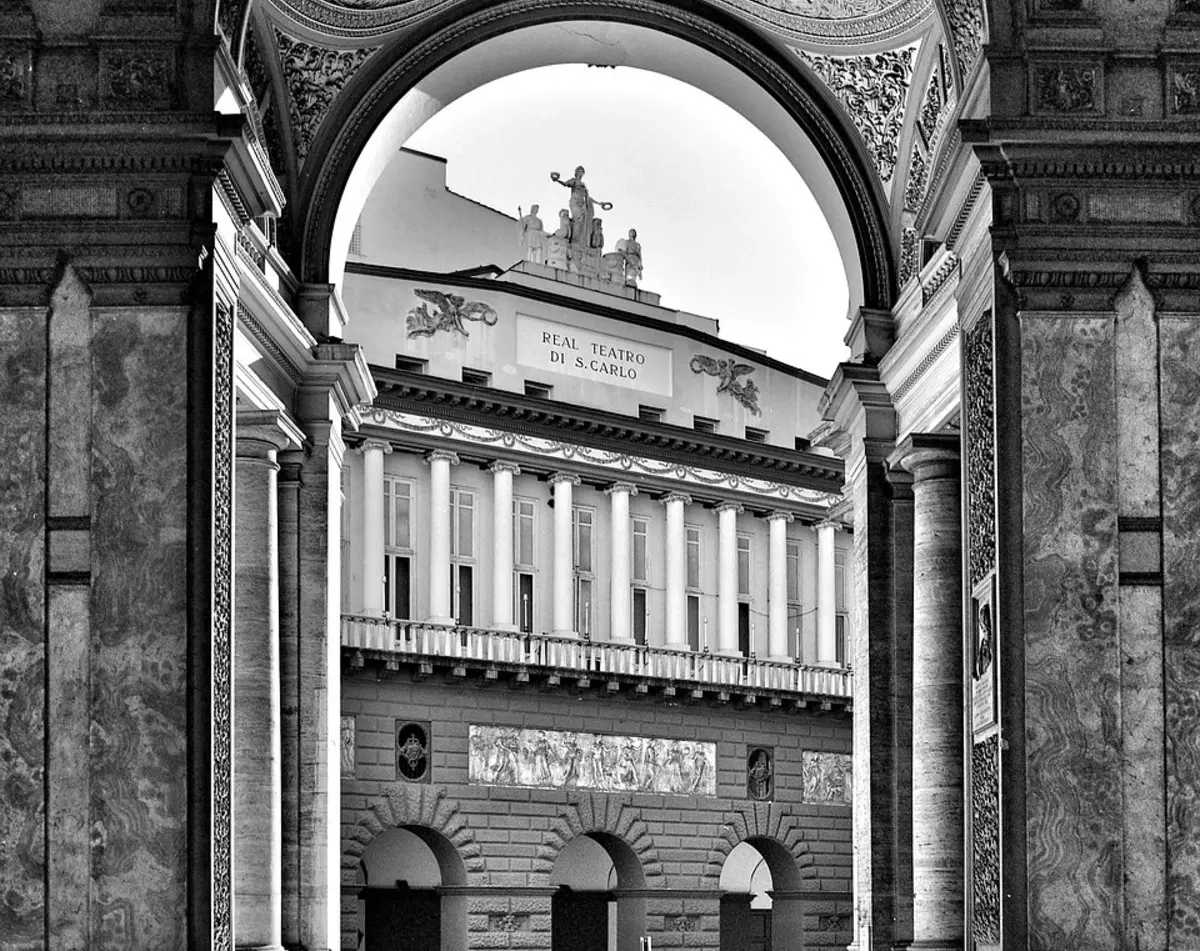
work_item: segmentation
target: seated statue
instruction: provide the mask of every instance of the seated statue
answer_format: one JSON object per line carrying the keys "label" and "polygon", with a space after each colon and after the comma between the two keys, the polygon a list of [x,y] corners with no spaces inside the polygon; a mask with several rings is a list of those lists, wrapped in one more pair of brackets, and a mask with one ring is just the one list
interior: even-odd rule
{"label": "seated statue", "polygon": [[538,264],[544,264],[546,238],[542,220],[538,216],[539,204],[532,204],[529,214],[519,217],[519,230],[521,246],[525,260]]}
{"label": "seated statue", "polygon": [[568,209],[561,209],[559,213],[559,218],[560,224],[553,236],[570,240],[572,226],[571,221],[570,213]]}

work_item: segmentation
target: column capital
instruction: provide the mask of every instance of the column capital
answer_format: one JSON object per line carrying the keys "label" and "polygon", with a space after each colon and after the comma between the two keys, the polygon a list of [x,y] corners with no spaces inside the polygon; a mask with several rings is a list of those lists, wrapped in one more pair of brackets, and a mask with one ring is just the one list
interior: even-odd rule
{"label": "column capital", "polygon": [[789,512],[776,510],[771,512],[765,517],[768,522],[782,521],[785,523],[790,523],[794,521],[795,517],[793,513]]}
{"label": "column capital", "polygon": [[304,436],[301,430],[280,410],[245,410],[237,414],[235,433],[235,453],[239,459],[269,459],[271,453],[294,447],[303,447]]}
{"label": "column capital", "polygon": [[445,461],[452,465],[458,465],[460,461],[458,456],[454,451],[440,449],[431,451],[425,455],[426,462],[431,463],[439,461]]}
{"label": "column capital", "polygon": [[681,502],[686,505],[692,504],[692,498],[689,494],[682,492],[671,492],[666,495],[661,500],[663,504],[668,504],[672,502]]}
{"label": "column capital", "polygon": [[715,512],[720,513],[731,511],[737,515],[743,514],[745,509],[742,504],[730,501],[724,501],[715,506]]}
{"label": "column capital", "polygon": [[839,520],[830,518],[826,518],[812,525],[815,530],[830,529],[836,531],[844,531],[844,524]]}
{"label": "column capital", "polygon": [[515,476],[521,473],[520,467],[515,463],[502,460],[496,460],[488,466],[488,470],[494,474],[503,473],[508,473]]}
{"label": "column capital", "polygon": [[368,451],[380,451],[385,455],[393,453],[393,448],[390,442],[386,440],[372,438],[364,441],[359,448],[361,452],[365,453]]}
{"label": "column capital", "polygon": [[581,484],[581,479],[577,474],[559,471],[551,474],[548,481],[552,485],[556,485],[560,483],[568,483],[573,486],[577,486]]}
{"label": "column capital", "polygon": [[631,496],[638,496],[638,487],[632,483],[628,482],[618,481],[609,486],[603,490],[605,494],[610,496],[617,493],[623,492]]}
{"label": "column capital", "polygon": [[960,437],[956,434],[943,434],[916,433],[905,437],[888,457],[888,465],[912,472],[915,484],[930,479],[960,478]]}

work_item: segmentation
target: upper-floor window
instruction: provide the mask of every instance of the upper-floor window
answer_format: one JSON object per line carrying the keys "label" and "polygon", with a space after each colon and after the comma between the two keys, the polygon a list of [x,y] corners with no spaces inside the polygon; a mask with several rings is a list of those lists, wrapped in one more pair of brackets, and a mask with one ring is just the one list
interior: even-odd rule
{"label": "upper-floor window", "polygon": [[789,642],[794,656],[798,658],[801,656],[801,627],[802,623],[801,566],[800,541],[789,539],[786,544],[787,629]]}
{"label": "upper-floor window", "polygon": [[384,477],[384,531],[385,547],[392,549],[412,550],[412,540],[413,483],[404,479]]}
{"label": "upper-floor window", "polygon": [[835,586],[837,611],[844,613],[846,609],[846,553],[842,551],[835,551]]}
{"label": "upper-floor window", "polygon": [[513,533],[514,557],[514,566],[531,568],[535,566],[536,504],[532,499],[516,498],[513,503],[514,529]]}
{"label": "upper-floor window", "polygon": [[693,427],[698,432],[714,434],[718,432],[719,420],[698,416],[694,416],[693,421]]}
{"label": "upper-floor window", "polygon": [[415,613],[414,592],[413,511],[415,487],[411,481],[393,477],[384,477],[384,535],[385,551],[383,584],[385,609],[394,617],[400,619],[412,619]]}
{"label": "upper-floor window", "polygon": [[701,537],[700,528],[693,526],[686,526],[686,587],[693,590],[699,590],[701,585]]}
{"label": "upper-floor window", "polygon": [[575,574],[574,584],[575,590],[575,628],[578,633],[589,637],[593,632],[594,562],[594,510],[584,507],[574,507],[572,511],[573,531],[573,550]]}
{"label": "upper-floor window", "polygon": [[765,443],[768,439],[769,431],[747,426],[745,429],[745,439],[750,442]]}
{"label": "upper-floor window", "polygon": [[658,422],[662,422],[666,412],[661,408],[644,405],[639,405],[638,411],[639,419],[645,421]]}
{"label": "upper-floor window", "polygon": [[738,534],[737,539],[737,556],[738,594],[742,597],[748,597],[751,593],[750,579],[751,551],[751,540],[748,535]]}
{"label": "upper-floor window", "polygon": [[551,385],[528,380],[524,381],[524,395],[532,397],[546,399],[552,398],[553,388]]}
{"label": "upper-floor window", "polygon": [[492,373],[471,368],[463,367],[461,371],[461,376],[462,382],[470,385],[487,387],[491,385]]}
{"label": "upper-floor window", "polygon": [[405,356],[397,354],[395,358],[395,369],[415,373],[422,374],[426,373],[428,364],[427,360]]}
{"label": "upper-floor window", "polygon": [[474,558],[474,534],[475,496],[472,491],[455,487],[451,489],[450,496],[451,531],[451,556],[463,558]]}
{"label": "upper-floor window", "polygon": [[632,521],[632,542],[633,548],[632,581],[644,583],[648,581],[648,519],[634,517]]}

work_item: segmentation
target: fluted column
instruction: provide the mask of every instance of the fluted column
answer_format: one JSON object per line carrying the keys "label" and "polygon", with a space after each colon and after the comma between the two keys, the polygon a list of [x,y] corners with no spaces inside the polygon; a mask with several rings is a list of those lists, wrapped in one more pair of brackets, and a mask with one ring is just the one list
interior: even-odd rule
{"label": "fluted column", "polygon": [[691,497],[684,493],[672,492],[663,499],[666,509],[666,606],[665,645],[673,649],[687,649],[688,643],[686,624],[686,536],[684,518],[685,506],[691,503]]}
{"label": "fluted column", "polygon": [[629,509],[630,497],[637,495],[637,488],[630,483],[617,482],[605,490],[610,499],[610,543],[610,636],[613,641],[632,641],[630,597],[631,571],[631,550]]}
{"label": "fluted column", "polygon": [[291,442],[280,427],[279,414],[255,412],[241,415],[237,435],[235,551],[233,815],[239,843],[234,862],[235,945],[239,948],[276,949],[281,947],[282,908],[281,715],[279,633],[279,593],[277,453]]}
{"label": "fluted column", "polygon": [[792,513],[776,511],[768,515],[769,533],[768,652],[770,660],[791,660],[793,655],[789,648],[787,621],[788,594],[787,587],[787,525],[794,520]]}
{"label": "fluted column", "polygon": [[550,481],[554,494],[554,561],[553,584],[553,630],[556,636],[577,636],[574,627],[573,570],[573,488],[581,482],[577,475],[559,472],[551,476]]}
{"label": "fluted column", "polygon": [[450,466],[458,463],[458,457],[453,451],[435,450],[426,456],[431,469],[430,487],[431,507],[430,539],[429,552],[430,557],[429,574],[430,579],[429,600],[430,614],[427,623],[449,625],[455,624],[451,611],[450,582],[451,521],[450,516]]}
{"label": "fluted column", "polygon": [[837,604],[836,595],[836,555],[835,534],[839,527],[837,523],[825,520],[816,526],[818,544],[817,615],[817,651],[816,664],[823,666],[838,666],[836,627]]}
{"label": "fluted column", "polygon": [[493,627],[498,630],[516,631],[516,626],[513,621],[513,478],[521,472],[517,464],[497,460],[488,468],[493,474],[493,582],[492,587]]}
{"label": "fluted column", "polygon": [[737,516],[745,510],[738,503],[726,502],[717,506],[719,555],[718,576],[718,652],[726,654],[739,654],[738,612]]}
{"label": "fluted column", "polygon": [[363,464],[363,507],[364,519],[363,532],[361,609],[364,614],[381,615],[384,609],[384,569],[385,547],[384,502],[384,456],[392,452],[391,444],[384,440],[368,439],[362,444]]}
{"label": "fluted column", "polygon": [[912,715],[913,757],[912,767],[914,938],[911,947],[933,951],[959,951],[964,947],[963,774],[961,510],[958,436],[914,435],[905,440],[889,458],[913,474],[914,534],[913,696]]}

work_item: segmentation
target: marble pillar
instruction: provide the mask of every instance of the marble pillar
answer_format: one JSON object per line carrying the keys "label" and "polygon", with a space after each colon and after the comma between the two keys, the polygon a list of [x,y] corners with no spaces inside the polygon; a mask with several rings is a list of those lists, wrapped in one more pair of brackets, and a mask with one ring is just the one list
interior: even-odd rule
{"label": "marble pillar", "polygon": [[897,448],[891,460],[912,473],[914,506],[914,595],[912,688],[913,724],[913,947],[933,951],[961,951],[964,945],[963,690],[961,503],[959,441],[957,435],[921,434],[908,437]]}
{"label": "marble pillar", "polygon": [[378,616],[384,612],[384,557],[385,553],[384,494],[384,457],[392,452],[391,444],[385,440],[369,439],[362,444],[363,466],[363,505],[364,521],[362,535],[362,576],[361,609],[363,614]]}
{"label": "marble pillar", "polygon": [[767,518],[769,530],[768,627],[768,654],[771,661],[791,661],[793,656],[789,643],[788,619],[787,562],[787,525],[793,521],[793,514],[786,512],[773,512]]}
{"label": "marble pillar", "polygon": [[280,677],[277,452],[293,441],[283,429],[279,413],[251,412],[239,414],[236,440],[235,527],[233,813],[239,841],[234,856],[234,941],[237,948],[275,949],[281,947],[282,899],[281,730]]}
{"label": "marble pillar", "polygon": [[553,619],[553,631],[556,636],[577,636],[574,626],[574,608],[573,585],[574,574],[573,553],[573,488],[580,484],[580,478],[575,474],[558,472],[551,477],[550,482],[553,487],[554,512]]}
{"label": "marble pillar", "polygon": [[493,576],[492,593],[493,615],[492,623],[495,630],[516,631],[513,616],[513,530],[514,526],[513,507],[513,478],[520,473],[520,468],[512,463],[497,460],[488,469],[493,475]]}
{"label": "marble pillar", "polygon": [[429,570],[430,583],[429,594],[429,616],[426,623],[441,625],[453,625],[450,585],[451,518],[450,513],[450,467],[459,461],[455,453],[443,450],[435,450],[426,456],[431,469],[430,486],[431,511],[429,551],[430,555]]}
{"label": "marble pillar", "polygon": [[738,619],[738,589],[737,516],[745,510],[738,503],[724,502],[717,506],[719,551],[718,570],[718,627],[717,652],[724,654],[739,654]]}
{"label": "marble pillar", "polygon": [[837,606],[836,593],[836,539],[837,523],[825,520],[816,526],[818,541],[817,646],[816,663],[821,666],[838,666],[836,627]]}
{"label": "marble pillar", "polygon": [[632,556],[629,509],[630,497],[637,495],[637,488],[630,483],[617,482],[605,490],[610,499],[611,512],[610,525],[610,636],[613,641],[632,641],[631,594],[631,560]]}
{"label": "marble pillar", "polygon": [[665,647],[677,650],[686,650],[688,646],[686,623],[686,535],[684,519],[685,506],[691,503],[691,497],[684,493],[672,492],[663,499],[666,509],[666,604]]}

